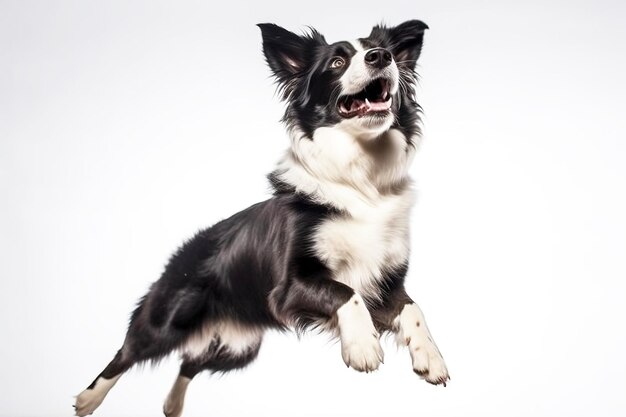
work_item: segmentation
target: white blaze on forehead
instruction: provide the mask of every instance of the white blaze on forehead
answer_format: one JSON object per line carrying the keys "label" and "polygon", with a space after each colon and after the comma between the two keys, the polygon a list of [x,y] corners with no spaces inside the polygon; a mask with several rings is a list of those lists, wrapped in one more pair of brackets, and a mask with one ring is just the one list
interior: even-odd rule
{"label": "white blaze on forehead", "polygon": [[360,40],[356,39],[358,40],[353,40],[348,42],[355,48],[357,52],[362,51],[364,51],[364,48],[361,43]]}
{"label": "white blaze on forehead", "polygon": [[363,88],[363,84],[366,83],[369,78],[369,74],[365,64],[365,50],[360,41],[358,39],[349,41],[356,51],[356,53],[351,57],[349,65],[345,72],[340,79],[343,89],[343,94],[355,94]]}
{"label": "white blaze on forehead", "polygon": [[365,51],[361,48],[351,59],[348,67],[340,79],[344,94],[355,94],[362,90],[371,80],[370,70],[365,66]]}

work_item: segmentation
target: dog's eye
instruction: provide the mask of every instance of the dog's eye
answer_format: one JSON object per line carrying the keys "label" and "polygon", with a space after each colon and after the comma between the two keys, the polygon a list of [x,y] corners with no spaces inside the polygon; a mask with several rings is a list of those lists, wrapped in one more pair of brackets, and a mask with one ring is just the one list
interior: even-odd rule
{"label": "dog's eye", "polygon": [[339,58],[339,57],[332,60],[330,67],[333,68],[339,68],[345,65],[345,61],[343,58]]}

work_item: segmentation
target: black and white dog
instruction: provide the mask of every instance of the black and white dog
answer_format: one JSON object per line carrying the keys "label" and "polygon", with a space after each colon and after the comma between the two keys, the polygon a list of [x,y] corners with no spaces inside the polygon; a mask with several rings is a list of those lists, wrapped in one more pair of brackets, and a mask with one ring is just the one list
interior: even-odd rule
{"label": "black and white dog", "polygon": [[141,361],[157,361],[176,349],[183,356],[179,374],[164,404],[165,416],[180,417],[188,384],[199,371],[223,372],[247,366],[257,355],[266,329],[303,329],[312,326],[337,332],[344,362],[358,371],[375,371],[384,359],[379,340],[381,332],[394,332],[399,343],[409,348],[414,371],[431,384],[446,384],[449,374],[420,309],[405,292],[404,282],[409,260],[409,215],[414,198],[408,173],[419,135],[419,106],[415,100],[416,66],[427,25],[414,19],[393,27],[375,26],[367,38],[330,44],[314,29],[302,37],[273,24],[261,24],[264,54],[288,106],[284,118],[292,144],[269,177],[274,193],[272,198],[250,207],[198,233],[173,255],[160,279],[154,283],[133,312],[124,343],[111,362],[76,399],[76,416],[91,415],[124,372]]}

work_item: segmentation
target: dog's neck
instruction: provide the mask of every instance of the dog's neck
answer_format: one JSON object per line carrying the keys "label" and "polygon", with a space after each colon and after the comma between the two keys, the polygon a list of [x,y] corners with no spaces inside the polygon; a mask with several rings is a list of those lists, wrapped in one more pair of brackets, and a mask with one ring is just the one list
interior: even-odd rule
{"label": "dog's neck", "polygon": [[313,201],[332,206],[340,210],[350,212],[362,205],[374,205],[386,196],[401,193],[410,187],[408,170],[414,155],[415,149],[398,129],[390,129],[375,138],[363,138],[340,126],[317,128],[312,139],[304,136],[298,129],[291,129],[291,147],[279,162],[273,175],[279,180],[295,188],[296,191],[308,195]]}

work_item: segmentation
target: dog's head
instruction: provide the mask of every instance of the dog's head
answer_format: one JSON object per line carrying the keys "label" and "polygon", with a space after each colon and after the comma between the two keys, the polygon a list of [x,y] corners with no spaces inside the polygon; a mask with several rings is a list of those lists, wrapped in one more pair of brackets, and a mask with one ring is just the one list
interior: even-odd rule
{"label": "dog's head", "polygon": [[414,69],[422,48],[424,31],[429,27],[421,21],[411,20],[394,27],[375,26],[368,37],[350,41],[344,41],[328,44],[322,35],[312,28],[309,33],[300,36],[273,24],[258,24],[262,32],[265,57],[278,83],[281,96],[288,104],[284,119],[290,129],[296,129],[306,137],[313,138],[316,130],[322,127],[337,126],[359,137],[374,138],[393,127],[401,131],[408,140],[419,133],[419,107],[414,97],[416,74]]}

